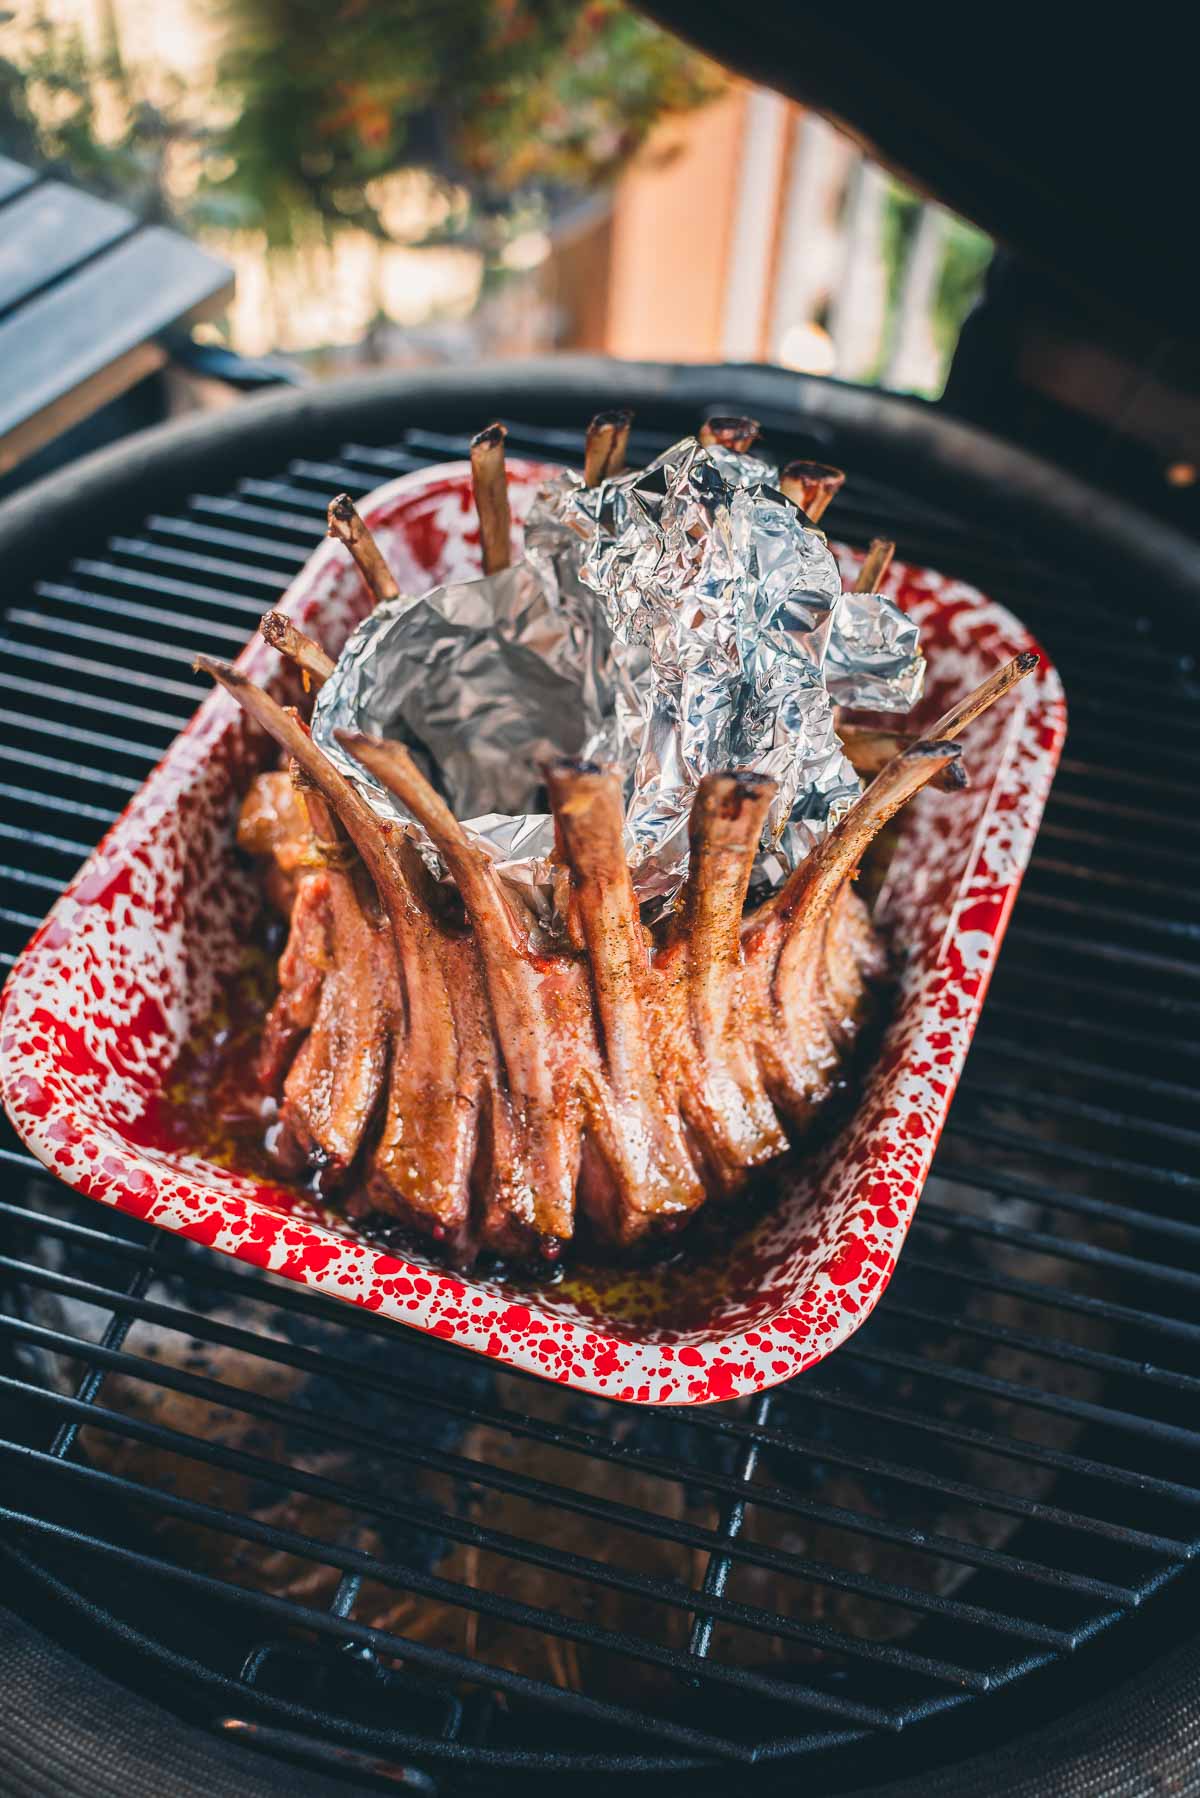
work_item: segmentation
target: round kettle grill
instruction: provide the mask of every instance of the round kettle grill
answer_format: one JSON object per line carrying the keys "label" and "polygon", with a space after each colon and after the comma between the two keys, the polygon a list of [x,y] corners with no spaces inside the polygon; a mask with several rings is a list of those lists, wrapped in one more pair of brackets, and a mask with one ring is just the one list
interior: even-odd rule
{"label": "round kettle grill", "polygon": [[1140,1791],[1154,1766],[1191,1791],[1200,1656],[1188,1562],[1200,1543],[1197,1086],[1200,959],[1188,877],[1198,860],[1188,809],[1200,738],[1189,644],[1200,577],[1186,539],[1050,467],[916,404],[765,369],[650,367],[573,359],[298,391],[130,440],[17,496],[0,513],[6,589],[0,946],[7,960],[201,697],[193,650],[235,651],[320,537],[326,498],[462,452],[466,433],[500,415],[517,454],[577,458],[587,416],[617,402],[637,409],[634,455],[652,454],[712,410],[753,412],[776,453],[838,462],[851,477],[827,524],[849,542],[894,535],[900,556],[975,582],[1029,623],[1063,671],[1072,723],[1062,769],[940,1154],[892,1287],[869,1324],[822,1367],[748,1404],[653,1418],[547,1390],[66,1195],[8,1138],[0,1216],[0,1540],[6,1564],[4,1791],[162,1791],[177,1791],[510,1790],[567,1776],[586,1789],[947,1791]]}

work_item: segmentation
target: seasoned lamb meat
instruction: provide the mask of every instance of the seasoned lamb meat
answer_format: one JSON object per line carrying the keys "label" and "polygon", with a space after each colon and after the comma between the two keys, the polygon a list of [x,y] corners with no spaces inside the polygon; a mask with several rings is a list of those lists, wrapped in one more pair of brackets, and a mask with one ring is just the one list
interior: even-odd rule
{"label": "seasoned lamb meat", "polygon": [[306,815],[286,770],[272,770],[259,775],[253,783],[241,809],[237,832],[238,847],[250,854],[270,859],[265,877],[266,889],[272,904],[285,915],[290,915],[296,896],[299,877],[310,843],[311,833]]}

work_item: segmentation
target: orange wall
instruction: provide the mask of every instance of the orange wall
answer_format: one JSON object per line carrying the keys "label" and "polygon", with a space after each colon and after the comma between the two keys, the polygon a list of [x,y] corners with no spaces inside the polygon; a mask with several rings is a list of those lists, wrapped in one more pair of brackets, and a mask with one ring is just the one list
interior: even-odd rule
{"label": "orange wall", "polygon": [[745,101],[744,90],[736,89],[693,115],[661,125],[616,190],[613,218],[606,348],[615,355],[646,359],[705,360],[719,356],[730,228],[736,192],[740,142]]}

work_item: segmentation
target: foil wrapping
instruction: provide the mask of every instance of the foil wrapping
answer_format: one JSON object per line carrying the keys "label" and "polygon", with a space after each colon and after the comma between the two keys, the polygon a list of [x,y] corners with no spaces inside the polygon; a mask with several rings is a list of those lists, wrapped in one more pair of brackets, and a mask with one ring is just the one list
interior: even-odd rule
{"label": "foil wrapping", "polygon": [[627,798],[626,839],[635,890],[654,916],[669,908],[686,875],[688,813],[702,775],[733,766],[768,774],[778,783],[756,872],[759,883],[781,880],[852,804],[861,787],[835,733],[835,704],[904,710],[919,696],[923,667],[915,626],[881,595],[846,595],[825,537],[776,489],[773,463],[687,438],[646,467],[590,488],[566,470],[542,487],[525,524],[525,558],[509,570],[382,604],[354,633],[317,699],[313,737],[382,816],[410,831],[436,873],[439,861],[417,825],[335,739],[340,727],[405,741],[465,826],[545,924],[553,922],[553,822],[545,810],[538,762],[556,752],[613,763],[623,779]]}
{"label": "foil wrapping", "polygon": [[925,668],[917,625],[883,594],[843,593],[826,661],[827,685],[838,705],[885,711],[905,712],[913,707],[921,697]]}
{"label": "foil wrapping", "polygon": [[601,602],[618,644],[646,648],[650,669],[639,687],[635,737],[618,721],[615,746],[617,764],[629,773],[628,846],[636,891],[659,910],[671,901],[686,874],[688,816],[699,779],[708,770],[737,766],[769,774],[779,783],[758,876],[772,880],[797,863],[857,797],[861,785],[841,750],[823,670],[841,602],[841,576],[825,539],[771,483],[775,469],[761,459],[684,439],[647,468],[606,482],[577,519],[593,528],[579,573]]}
{"label": "foil wrapping", "polygon": [[600,697],[587,645],[532,566],[523,561],[495,575],[438,587],[420,598],[401,597],[378,606],[353,633],[315,703],[312,726],[314,741],[361,791],[379,815],[409,830],[435,873],[442,870],[423,833],[379,782],[337,743],[338,729],[365,731],[404,742],[467,828],[545,917],[552,876],[548,863],[554,844],[553,819],[539,807],[541,759],[557,753],[579,753],[601,725]]}

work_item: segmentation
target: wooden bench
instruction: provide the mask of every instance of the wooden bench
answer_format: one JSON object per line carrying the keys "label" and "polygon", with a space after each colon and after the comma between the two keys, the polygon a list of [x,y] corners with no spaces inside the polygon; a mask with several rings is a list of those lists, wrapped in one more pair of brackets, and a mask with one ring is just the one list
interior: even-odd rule
{"label": "wooden bench", "polygon": [[233,294],[233,271],[174,230],[142,223],[124,208],[52,179],[42,179],[13,161],[0,157],[0,475],[169,362],[167,338],[219,313]]}

